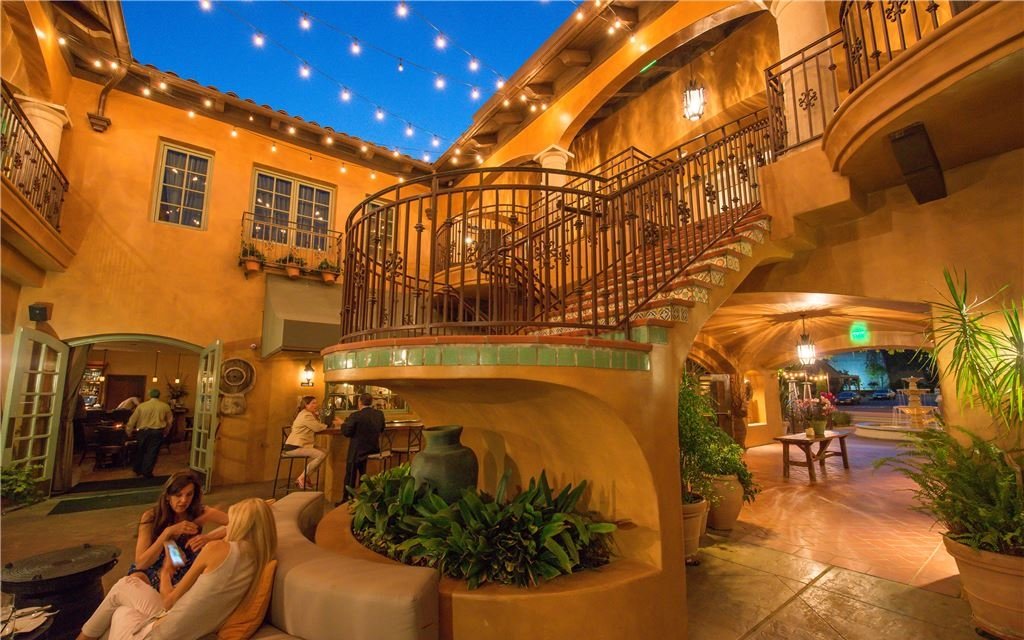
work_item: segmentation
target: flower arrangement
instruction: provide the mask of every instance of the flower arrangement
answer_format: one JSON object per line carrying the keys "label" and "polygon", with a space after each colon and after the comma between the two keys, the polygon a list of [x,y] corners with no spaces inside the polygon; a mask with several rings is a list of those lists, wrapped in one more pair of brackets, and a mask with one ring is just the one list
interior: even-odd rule
{"label": "flower arrangement", "polygon": [[796,409],[799,415],[806,421],[823,421],[828,420],[829,416],[835,411],[834,397],[828,393],[821,393],[817,398],[798,400]]}
{"label": "flower arrangement", "polygon": [[178,401],[189,394],[188,393],[185,383],[178,383],[168,382],[167,384],[169,400]]}

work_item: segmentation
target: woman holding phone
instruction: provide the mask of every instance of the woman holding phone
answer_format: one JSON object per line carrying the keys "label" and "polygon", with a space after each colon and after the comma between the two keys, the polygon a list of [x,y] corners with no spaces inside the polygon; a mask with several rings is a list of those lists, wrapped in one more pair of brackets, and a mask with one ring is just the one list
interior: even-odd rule
{"label": "woman holding phone", "polygon": [[276,552],[277,538],[273,514],[264,500],[252,498],[235,504],[229,509],[225,540],[213,540],[206,544],[181,580],[173,585],[172,580],[175,573],[170,557],[166,557],[159,573],[159,588],[155,589],[138,577],[126,576],[115,584],[94,613],[84,625],[77,640],[94,640],[108,633],[108,640],[194,640],[215,632],[248,595],[253,592],[259,575]]}
{"label": "woman holding phone", "polygon": [[175,543],[181,550],[184,561],[172,576],[175,584],[184,577],[201,549],[211,540],[223,538],[227,530],[220,528],[208,534],[202,534],[204,524],[226,525],[229,517],[223,511],[202,505],[202,490],[198,477],[190,471],[181,471],[173,474],[164,485],[163,490],[155,506],[143,513],[140,521],[134,563],[129,567],[128,575],[136,574],[145,578],[154,589],[159,589],[161,568],[164,563],[166,543]]}

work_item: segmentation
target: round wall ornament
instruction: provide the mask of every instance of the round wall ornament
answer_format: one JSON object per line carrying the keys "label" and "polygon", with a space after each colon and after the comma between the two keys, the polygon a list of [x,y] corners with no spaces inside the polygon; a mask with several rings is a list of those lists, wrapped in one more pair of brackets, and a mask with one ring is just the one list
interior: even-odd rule
{"label": "round wall ornament", "polygon": [[222,362],[219,388],[221,392],[227,394],[245,394],[253,388],[255,380],[255,373],[254,368],[248,361],[238,358],[231,358]]}

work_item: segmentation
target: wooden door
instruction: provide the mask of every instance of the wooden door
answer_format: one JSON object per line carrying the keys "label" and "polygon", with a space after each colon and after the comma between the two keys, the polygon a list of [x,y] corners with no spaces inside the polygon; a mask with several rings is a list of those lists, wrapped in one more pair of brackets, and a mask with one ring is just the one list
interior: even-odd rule
{"label": "wooden door", "polygon": [[146,375],[106,375],[106,391],[104,409],[109,412],[113,410],[122,402],[130,397],[135,397],[142,401],[146,401]]}

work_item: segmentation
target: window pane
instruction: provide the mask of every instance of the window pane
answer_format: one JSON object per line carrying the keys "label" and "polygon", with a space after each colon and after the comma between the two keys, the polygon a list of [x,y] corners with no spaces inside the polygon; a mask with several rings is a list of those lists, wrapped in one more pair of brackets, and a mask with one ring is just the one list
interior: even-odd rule
{"label": "window pane", "polygon": [[160,194],[158,201],[156,216],[159,221],[180,224],[195,228],[201,228],[208,184],[211,158],[183,150],[167,147],[165,153]]}
{"label": "window pane", "polygon": [[273,191],[274,187],[275,179],[271,176],[261,173],[257,173],[257,187],[258,191],[265,191],[263,192]]}
{"label": "window pane", "polygon": [[202,219],[202,213],[201,209],[191,209],[187,208],[183,209],[182,224],[195,227],[201,227]]}
{"label": "window pane", "polygon": [[274,209],[287,213],[290,207],[290,198],[284,195],[275,195],[273,205]]}
{"label": "window pane", "polygon": [[185,177],[185,171],[170,167],[165,167],[163,183],[181,187],[184,183]]}
{"label": "window pane", "polygon": [[200,156],[191,155],[189,158],[188,168],[189,172],[201,174],[204,176],[207,174],[208,165],[209,163],[207,159]]}
{"label": "window pane", "polygon": [[317,189],[316,194],[315,200],[317,204],[329,209],[330,203],[330,192],[325,190]]}
{"label": "window pane", "polygon": [[186,167],[186,162],[187,154],[173,149],[167,149],[165,164],[168,167],[172,167],[181,170]]}
{"label": "window pane", "polygon": [[178,207],[163,204],[160,211],[159,220],[167,222],[178,223],[180,218],[180,208]]}
{"label": "window pane", "polygon": [[276,190],[279,194],[282,194],[286,196],[290,196],[292,191],[292,185],[291,181],[282,179],[277,179]]}
{"label": "window pane", "polygon": [[182,199],[182,190],[179,188],[169,186],[165,186],[162,191],[161,198],[162,202],[174,205],[180,204]]}
{"label": "window pane", "polygon": [[313,187],[306,185],[300,185],[299,187],[298,196],[300,200],[312,200],[314,191]]}
{"label": "window pane", "polygon": [[204,193],[190,190],[185,192],[184,206],[188,208],[202,210],[204,201]]}
{"label": "window pane", "polygon": [[205,191],[206,187],[206,178],[204,175],[189,173],[186,183],[186,188],[201,191]]}

